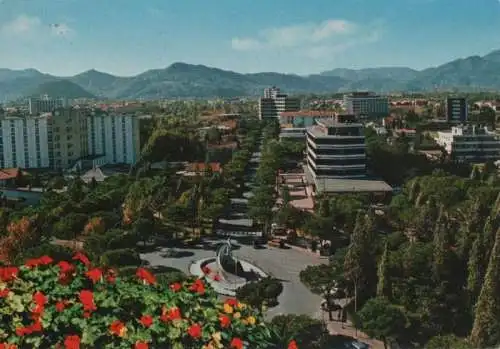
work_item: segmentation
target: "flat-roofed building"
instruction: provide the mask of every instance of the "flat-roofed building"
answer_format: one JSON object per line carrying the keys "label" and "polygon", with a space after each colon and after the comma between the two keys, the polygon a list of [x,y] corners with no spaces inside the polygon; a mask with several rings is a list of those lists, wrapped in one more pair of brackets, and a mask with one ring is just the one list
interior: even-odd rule
{"label": "flat-roofed building", "polygon": [[317,125],[310,127],[307,131],[307,165],[314,178],[364,178],[366,175],[366,161],[364,127],[356,118],[354,115],[337,115],[332,119],[317,121]]}
{"label": "flat-roofed building", "polygon": [[387,97],[378,95],[374,93],[370,92],[356,92],[344,95],[344,107],[347,113],[352,114],[358,117],[369,117],[388,116],[389,112],[389,101]]}
{"label": "flat-roofed building", "polygon": [[481,163],[490,160],[495,161],[500,159],[500,141],[495,133],[489,132],[486,127],[482,127],[474,125],[469,125],[465,126],[460,126],[452,127],[450,132],[437,132],[436,143],[443,147],[452,159],[460,162]]}

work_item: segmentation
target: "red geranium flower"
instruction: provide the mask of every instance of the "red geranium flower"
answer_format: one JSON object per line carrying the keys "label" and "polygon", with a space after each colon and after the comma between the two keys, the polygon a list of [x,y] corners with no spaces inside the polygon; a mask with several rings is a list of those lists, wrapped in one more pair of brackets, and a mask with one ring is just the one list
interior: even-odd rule
{"label": "red geranium flower", "polygon": [[148,349],[149,347],[147,343],[145,342],[136,342],[134,348],[135,349]]}
{"label": "red geranium flower", "polygon": [[0,343],[0,349],[16,349],[18,348],[17,345],[13,344],[5,343]]}
{"label": "red geranium flower", "polygon": [[234,298],[230,298],[226,300],[225,303],[233,307],[237,306],[238,304],[238,300]]}
{"label": "red geranium flower", "polygon": [[221,327],[226,328],[230,326],[231,324],[231,320],[228,316],[224,315],[221,315],[219,318],[220,323]]}
{"label": "red geranium flower", "polygon": [[243,342],[240,338],[234,337],[236,338],[233,338],[230,344],[230,348],[237,349],[242,349],[243,347]]}
{"label": "red geranium flower", "polygon": [[197,279],[190,287],[190,291],[193,292],[195,292],[201,295],[203,295],[205,292],[205,286],[202,280],[201,279]]}
{"label": "red geranium flower", "polygon": [[92,280],[93,283],[97,283],[102,278],[103,274],[102,270],[98,268],[94,268],[94,269],[87,271],[85,274],[88,278]]}
{"label": "red geranium flower", "polygon": [[97,308],[94,302],[93,292],[88,290],[81,290],[79,294],[79,298],[81,303],[82,303],[84,311],[89,312],[97,310]]}
{"label": "red geranium flower", "polygon": [[73,275],[75,270],[75,266],[70,263],[66,261],[62,261],[58,263],[59,269],[60,267],[59,282],[62,284],[66,285],[71,282],[71,279]]}
{"label": "red geranium flower", "polygon": [[33,300],[35,304],[35,308],[32,311],[32,315],[35,320],[39,319],[41,315],[42,315],[44,311],[44,307],[47,302],[47,298],[42,292],[38,291],[38,292],[34,293],[32,297]]}
{"label": "red geranium flower", "polygon": [[36,267],[38,266],[51,264],[53,261],[53,259],[46,255],[39,258],[27,260],[25,264],[26,267]]}
{"label": "red geranium flower", "polygon": [[153,317],[149,315],[143,315],[140,320],[140,322],[143,326],[147,328],[151,326],[153,322]]}
{"label": "red geranium flower", "polygon": [[70,263],[66,261],[61,261],[58,263],[59,269],[60,267],[60,272],[65,274],[72,273],[75,269],[75,267]]}
{"label": "red geranium flower", "polygon": [[174,291],[174,292],[178,292],[182,287],[183,286],[179,283],[175,283],[171,285],[170,284],[170,289]]}
{"label": "red geranium flower", "polygon": [[40,321],[38,320],[37,320],[31,325],[26,327],[22,327],[16,328],[16,333],[18,336],[22,336],[31,334],[37,332],[41,332],[42,330],[42,326]]}
{"label": "red geranium flower", "polygon": [[76,335],[70,335],[72,336],[67,336],[64,342],[65,348],[68,349],[79,349],[80,347],[80,337]]}
{"label": "red geranium flower", "polygon": [[193,338],[200,338],[202,334],[202,330],[200,325],[198,324],[192,324],[188,329],[188,334]]}
{"label": "red geranium flower", "polygon": [[156,284],[156,280],[155,276],[145,269],[143,268],[138,268],[136,275],[138,278],[142,280],[146,283],[151,285],[152,284]]}
{"label": "red geranium flower", "polygon": [[298,348],[297,344],[295,340],[291,340],[293,341],[290,341],[288,345],[288,349],[298,349]]}
{"label": "red geranium flower", "polygon": [[[8,295],[10,291],[9,289],[2,289],[4,290],[0,290],[0,298],[6,298]],[[1,346],[0,348],[1,349]]]}
{"label": "red geranium flower", "polygon": [[0,267],[0,280],[4,282],[8,282],[14,280],[12,279],[16,278],[19,272],[19,269],[16,267]]}
{"label": "red geranium flower", "polygon": [[125,326],[121,321],[117,320],[116,320],[111,324],[109,329],[112,334],[122,337],[125,336],[127,330]]}
{"label": "red geranium flower", "polygon": [[202,272],[205,274],[210,274],[211,270],[208,266],[205,266],[201,268]]}
{"label": "red geranium flower", "polygon": [[64,311],[64,310],[66,306],[66,302],[64,301],[58,301],[55,306],[55,308],[57,312],[61,312]]}
{"label": "red geranium flower", "polygon": [[75,260],[79,261],[85,265],[86,267],[90,266],[90,262],[88,258],[83,254],[79,252],[73,256],[73,260]]}
{"label": "red geranium flower", "polygon": [[167,310],[164,306],[162,309],[162,315],[160,316],[160,320],[164,322],[172,321],[182,319],[181,310],[177,307],[173,307]]}

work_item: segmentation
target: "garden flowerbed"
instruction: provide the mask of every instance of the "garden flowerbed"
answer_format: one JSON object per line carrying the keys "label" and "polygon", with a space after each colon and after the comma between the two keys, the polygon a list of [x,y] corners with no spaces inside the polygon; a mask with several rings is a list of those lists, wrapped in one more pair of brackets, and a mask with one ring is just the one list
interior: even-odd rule
{"label": "garden flowerbed", "polygon": [[[23,266],[0,266],[0,348],[59,348],[63,349],[94,348],[171,348],[175,349],[190,348],[214,349],[218,348],[251,349],[271,348],[286,349],[277,346],[273,329],[263,321],[262,312],[232,299],[220,303],[215,292],[200,279],[193,279],[164,287],[156,281],[156,277],[146,269],[138,268],[134,277],[119,277],[113,269],[93,267],[85,255],[78,253],[69,261],[62,261],[56,264],[49,256],[28,260]],[[291,349],[297,349],[296,343],[292,339],[287,346]]]}

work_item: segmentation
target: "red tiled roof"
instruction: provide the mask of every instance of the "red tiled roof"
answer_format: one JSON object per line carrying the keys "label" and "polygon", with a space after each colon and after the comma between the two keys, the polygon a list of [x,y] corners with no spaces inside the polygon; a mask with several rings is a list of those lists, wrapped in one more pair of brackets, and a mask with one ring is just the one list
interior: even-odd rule
{"label": "red tiled roof", "polygon": [[298,111],[292,112],[294,111],[288,112],[281,112],[280,115],[284,117],[288,116],[293,117],[291,116],[308,117],[332,117],[336,115],[336,113],[332,111],[318,111],[304,110],[302,111]]}
{"label": "red tiled roof", "polygon": [[221,164],[218,162],[212,162],[207,164],[202,162],[197,162],[199,163],[189,163],[187,166],[187,170],[191,172],[201,171],[205,171],[207,169],[207,165],[211,167],[212,172],[220,172],[221,170]]}
{"label": "red tiled roof", "polygon": [[[7,168],[5,169],[0,169],[0,180],[3,180],[14,179],[18,176],[20,171],[22,171],[18,168]],[[22,174],[27,174],[24,172],[22,172]]]}

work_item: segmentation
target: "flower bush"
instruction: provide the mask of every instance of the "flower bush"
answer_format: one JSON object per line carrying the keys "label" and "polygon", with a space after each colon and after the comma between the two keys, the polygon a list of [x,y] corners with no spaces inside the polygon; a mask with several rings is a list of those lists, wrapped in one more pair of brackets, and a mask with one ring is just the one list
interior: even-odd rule
{"label": "flower bush", "polygon": [[[0,348],[58,348],[62,349],[95,348],[133,348],[137,349],[158,348],[197,348],[210,349],[225,348],[244,349],[275,348],[273,341],[273,331],[263,320],[261,312],[233,299],[221,303],[212,289],[201,279],[193,279],[163,287],[148,270],[139,268],[133,277],[119,277],[113,269],[93,267],[85,255],[78,253],[69,261],[55,262],[48,256],[27,260],[24,265],[0,267]],[[287,346],[292,349],[297,347],[293,340]]]}

